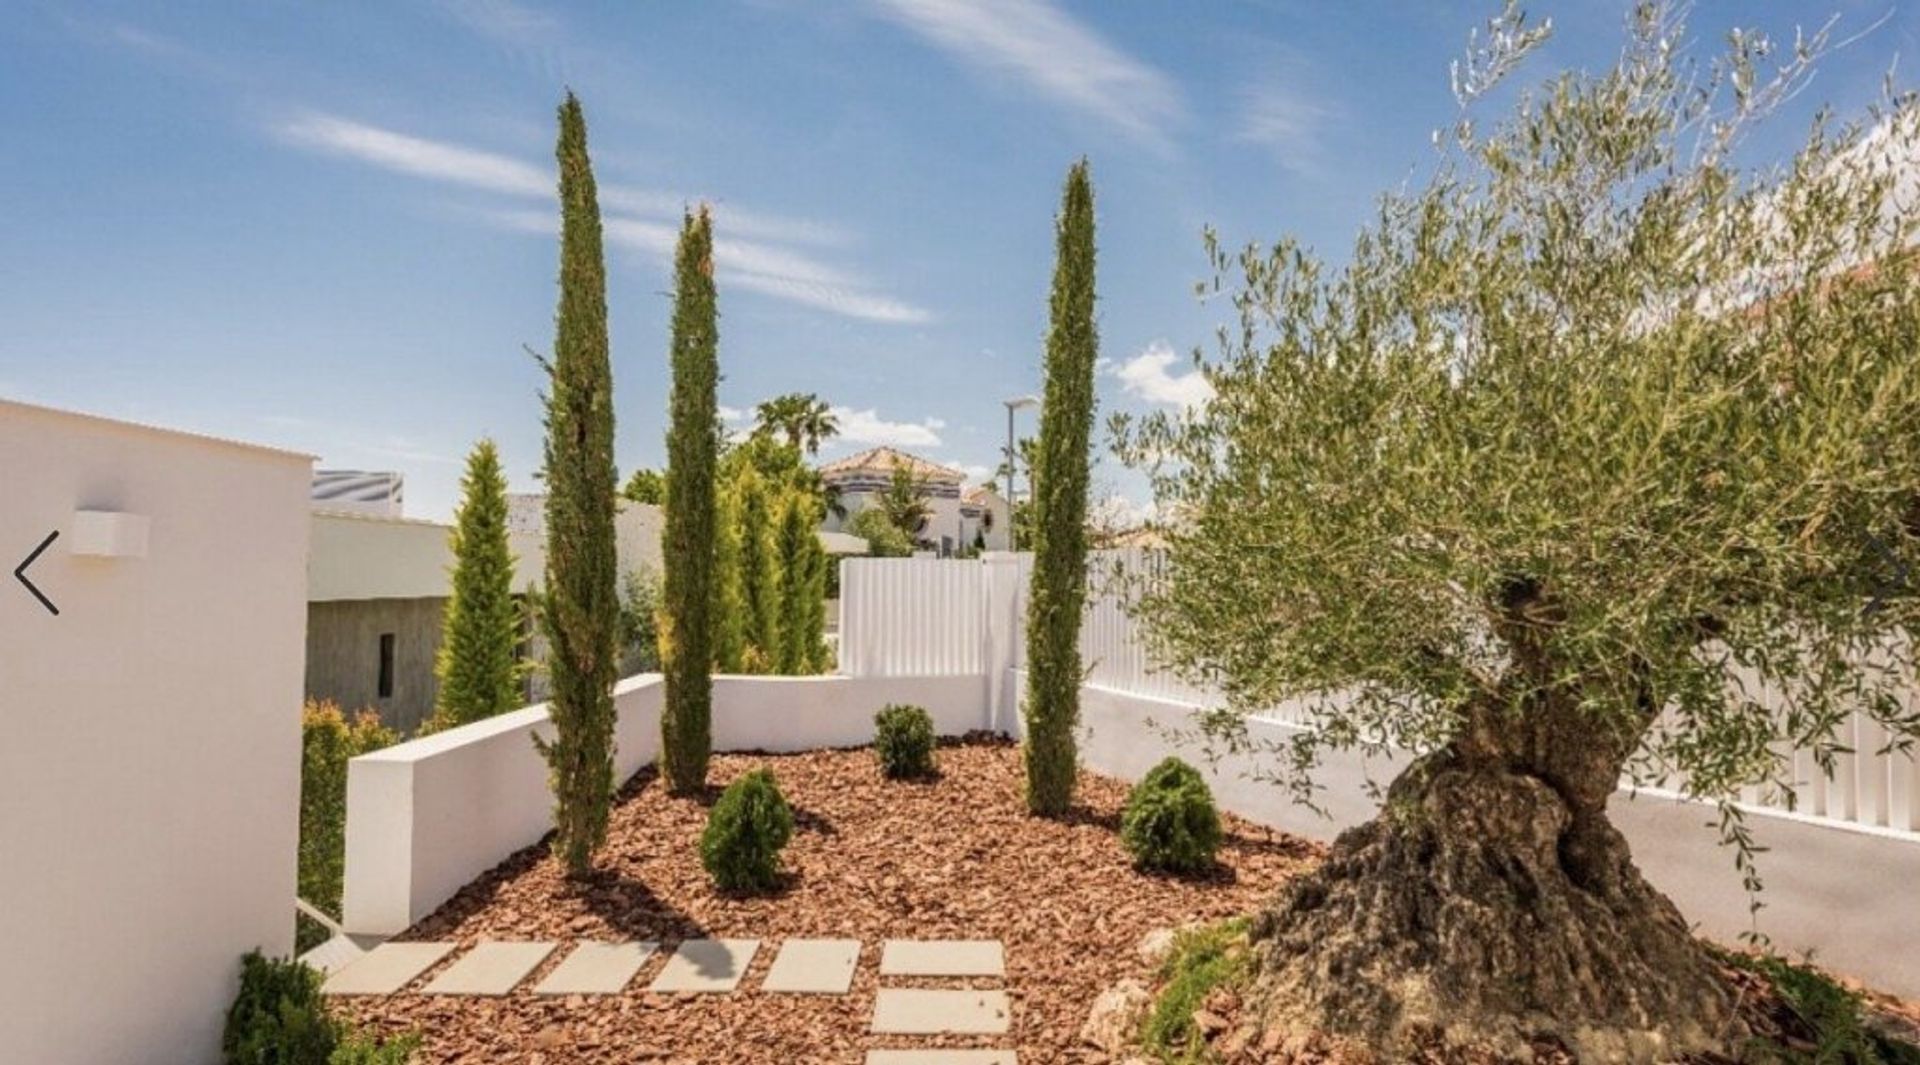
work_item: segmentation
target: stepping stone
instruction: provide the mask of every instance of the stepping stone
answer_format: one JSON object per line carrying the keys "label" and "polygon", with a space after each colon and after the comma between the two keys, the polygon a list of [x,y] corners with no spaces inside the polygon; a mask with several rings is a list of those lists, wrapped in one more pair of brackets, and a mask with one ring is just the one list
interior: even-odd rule
{"label": "stepping stone", "polygon": [[882,988],[877,993],[871,1030],[875,1034],[933,1035],[938,1034],[1001,1034],[1007,1032],[1010,1021],[1010,1002],[1005,991],[949,990]]}
{"label": "stepping stone", "polygon": [[648,989],[655,992],[728,993],[738,985],[758,949],[759,940],[694,940],[681,943]]}
{"label": "stepping stone", "polygon": [[964,941],[960,940],[889,940],[884,943],[880,967],[882,976],[969,977],[998,977],[1004,975],[1004,950],[999,940]]}
{"label": "stepping stone", "polygon": [[332,995],[376,995],[396,992],[452,952],[457,944],[441,942],[387,942],[377,946],[363,956],[332,973],[323,984],[322,993]]}
{"label": "stepping stone", "polygon": [[1017,1056],[1013,1050],[969,1049],[930,1049],[926,1050],[870,1050],[865,1060],[866,1065],[1017,1065]]}
{"label": "stepping stone", "polygon": [[439,974],[421,990],[424,995],[447,995],[501,996],[508,993],[555,949],[556,944],[549,942],[481,942],[457,961]]}
{"label": "stepping stone", "polygon": [[650,942],[600,943],[583,941],[533,989],[536,995],[615,994],[621,993],[639,970],[658,948],[658,944]]}
{"label": "stepping stone", "polygon": [[791,939],[784,942],[762,986],[763,991],[781,993],[846,994],[850,989],[860,950],[860,941],[841,939]]}

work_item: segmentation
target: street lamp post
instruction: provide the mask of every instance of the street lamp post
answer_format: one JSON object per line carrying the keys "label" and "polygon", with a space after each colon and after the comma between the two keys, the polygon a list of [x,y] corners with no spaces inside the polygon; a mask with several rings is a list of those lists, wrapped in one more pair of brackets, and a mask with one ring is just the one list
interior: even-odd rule
{"label": "street lamp post", "polygon": [[1002,400],[1007,409],[1007,475],[1006,479],[1007,487],[1009,545],[1012,550],[1017,551],[1017,524],[1014,520],[1015,494],[1015,474],[1017,462],[1014,421],[1016,410],[1040,406],[1040,399],[1030,394]]}

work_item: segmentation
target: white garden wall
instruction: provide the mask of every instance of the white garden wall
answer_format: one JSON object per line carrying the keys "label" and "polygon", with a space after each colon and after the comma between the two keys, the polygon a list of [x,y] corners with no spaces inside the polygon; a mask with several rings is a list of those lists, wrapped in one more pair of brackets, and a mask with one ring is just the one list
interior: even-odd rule
{"label": "white garden wall", "polygon": [[[292,947],[298,805],[310,460],[305,456],[0,401],[0,466],[5,472],[0,524],[0,868],[0,1058],[26,1063],[208,1062],[218,1059],[219,1035],[244,951],[285,954]],[[87,522],[121,527],[120,556],[75,555]],[[62,533],[26,572],[60,610],[53,616],[10,573],[48,533]],[[82,510],[130,515],[120,520],[76,517]]]}

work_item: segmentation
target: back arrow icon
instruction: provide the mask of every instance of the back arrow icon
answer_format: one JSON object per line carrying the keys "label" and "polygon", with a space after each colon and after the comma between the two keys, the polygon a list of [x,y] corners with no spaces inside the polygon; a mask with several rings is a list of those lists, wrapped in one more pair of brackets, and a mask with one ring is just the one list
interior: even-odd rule
{"label": "back arrow icon", "polygon": [[56,529],[40,543],[13,572],[14,577],[54,616],[58,616],[61,611],[28,578],[25,572],[58,537],[59,533]]}

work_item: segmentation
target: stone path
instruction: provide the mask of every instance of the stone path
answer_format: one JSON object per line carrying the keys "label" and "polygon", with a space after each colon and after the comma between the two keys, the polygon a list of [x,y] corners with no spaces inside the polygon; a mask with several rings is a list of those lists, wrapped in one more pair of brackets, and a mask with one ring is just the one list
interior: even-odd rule
{"label": "stone path", "polygon": [[[882,1036],[1005,1035],[1011,1027],[1011,999],[1004,989],[886,986],[889,979],[1005,979],[1004,948],[998,940],[887,940],[881,946],[879,972],[882,984],[876,993],[869,1031]],[[482,941],[435,974],[417,993],[454,996],[499,996],[511,993],[558,949],[557,943]],[[737,991],[761,947],[757,939],[707,939],[681,942],[671,951],[647,988],[653,993],[729,994]],[[531,989],[537,995],[603,995],[624,993],[661,945],[651,942],[580,942]],[[861,953],[861,941],[849,939],[790,939],[783,942],[759,988],[763,994],[849,994]],[[456,943],[388,943],[379,945],[328,975],[322,989],[327,995],[388,995],[400,993],[457,950]],[[1012,1049],[891,1049],[870,1050],[866,1065],[1016,1065]]]}

